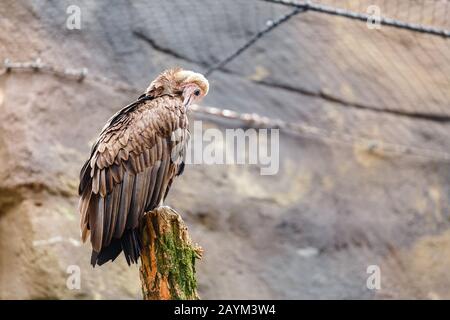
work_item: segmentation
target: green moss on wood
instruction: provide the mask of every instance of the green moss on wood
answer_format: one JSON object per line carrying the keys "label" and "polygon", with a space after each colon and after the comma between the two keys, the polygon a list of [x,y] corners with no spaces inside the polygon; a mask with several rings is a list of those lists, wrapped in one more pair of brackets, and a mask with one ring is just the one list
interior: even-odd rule
{"label": "green moss on wood", "polygon": [[195,275],[195,260],[197,256],[196,250],[191,245],[187,245],[180,239],[178,227],[176,224],[172,224],[172,230],[161,236],[156,243],[156,252],[158,272],[163,275],[167,275],[170,284],[173,284],[170,288],[171,294],[174,299],[191,299],[196,297],[196,293],[197,283]]}
{"label": "green moss on wood", "polygon": [[161,208],[149,213],[146,217],[146,222],[145,226],[141,231],[141,238],[146,249],[143,251],[141,271],[141,279],[144,298],[155,299],[198,299],[195,264],[195,260],[201,258],[201,248],[192,245],[185,226],[179,215],[170,208]]}

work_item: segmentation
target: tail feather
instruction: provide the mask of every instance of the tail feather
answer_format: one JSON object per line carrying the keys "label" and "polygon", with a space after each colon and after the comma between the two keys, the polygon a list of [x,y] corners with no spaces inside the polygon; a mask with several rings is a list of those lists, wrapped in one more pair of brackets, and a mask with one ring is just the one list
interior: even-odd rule
{"label": "tail feather", "polygon": [[112,239],[111,243],[106,247],[102,248],[100,252],[92,251],[91,260],[91,264],[94,268],[96,264],[100,266],[109,261],[114,261],[119,255],[123,250],[128,265],[131,265],[133,263],[137,263],[140,256],[141,250],[141,244],[140,239],[138,235],[138,229],[130,229],[126,230],[120,239]]}

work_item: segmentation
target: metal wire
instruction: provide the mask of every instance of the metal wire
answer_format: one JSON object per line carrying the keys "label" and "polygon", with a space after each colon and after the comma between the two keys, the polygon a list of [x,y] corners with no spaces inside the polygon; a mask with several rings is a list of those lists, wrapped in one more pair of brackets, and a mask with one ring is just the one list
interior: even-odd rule
{"label": "metal wire", "polygon": [[86,76],[88,72],[87,68],[75,69],[62,69],[42,63],[41,59],[38,58],[34,61],[19,63],[21,62],[12,62],[8,59],[4,59],[4,66],[3,73],[6,73],[15,70],[39,71],[40,72],[52,74],[74,79],[78,81],[82,81]]}
{"label": "metal wire", "polygon": [[280,119],[273,119],[253,113],[241,113],[231,110],[205,106],[194,105],[190,107],[195,112],[227,119],[240,121],[247,126],[262,128],[277,128],[283,131],[306,137],[317,139],[327,142],[334,142],[360,148],[362,150],[375,154],[385,155],[392,154],[414,156],[448,162],[450,161],[450,153],[420,147],[391,143],[381,140],[358,137],[340,132],[334,131],[329,131],[303,123],[292,123],[284,121]]}
{"label": "metal wire", "polygon": [[[274,119],[254,113],[241,113],[228,109],[196,105],[192,105],[191,110],[198,114],[202,114],[228,120],[238,121],[248,127],[265,128],[276,128],[286,132],[301,136],[320,140],[320,141],[344,144],[358,147],[362,150],[377,154],[387,154],[406,155],[413,156],[441,161],[450,162],[450,153],[442,151],[413,146],[391,143],[382,140],[359,137],[353,135],[335,131],[330,131],[303,123],[297,123],[287,122],[280,119]],[[89,74],[86,68],[75,69],[71,68],[60,68],[42,63],[39,59],[31,62],[12,62],[6,58],[2,69],[0,69],[0,77],[17,72],[33,72],[37,74],[47,74],[79,82],[99,82],[115,89],[130,92],[134,94],[139,94],[143,91],[138,89],[110,79],[106,77]]]}
{"label": "metal wire", "polygon": [[[389,93],[392,101],[386,102],[382,95],[379,95],[378,99],[383,101],[380,108],[359,102],[349,102],[348,105],[360,105],[367,109],[374,109],[388,110],[395,113],[397,111],[393,104],[402,105],[401,101],[415,105],[424,106],[427,104],[419,94],[414,100],[410,99],[410,92],[417,92],[411,79],[416,79],[416,82],[420,82],[422,86],[422,90],[429,96],[437,96],[432,90],[436,90],[440,93],[439,98],[444,101],[446,95],[439,87],[427,82],[423,80],[423,73],[413,67],[408,70],[413,74],[412,78],[399,70],[398,75],[403,78],[405,85],[409,87],[411,91],[405,92],[402,86],[397,93],[392,93],[390,89],[393,85],[386,81],[380,83],[368,92],[376,92],[377,88],[381,87]],[[218,63],[214,65],[207,70],[206,75],[209,75],[216,70],[220,69],[226,72],[230,70],[224,70],[224,66],[237,58],[254,44],[258,40],[280,25],[285,22],[298,13],[295,11],[290,12],[273,22],[269,20],[268,25],[261,30],[256,32],[246,43],[236,49],[232,54],[227,56]],[[262,0],[265,2],[293,6],[297,9],[303,9],[303,12],[310,10],[322,13],[340,15],[358,20],[365,21],[372,17],[366,14],[360,14],[356,12],[324,5],[314,4],[309,1],[298,2],[283,0]],[[445,35],[447,30],[429,27],[417,24],[412,24],[384,17],[380,17],[380,24],[385,24],[390,25],[394,20],[394,24],[402,28],[412,28],[411,30],[428,33],[428,31],[439,30],[439,34],[443,30]],[[442,108],[435,107],[433,112],[424,112],[415,110],[412,112],[407,111],[405,114],[429,115],[439,117],[445,118],[445,110]],[[341,72],[338,74],[329,73],[330,77],[337,78],[341,77],[346,72],[337,64],[333,66]],[[404,51],[394,48],[395,52],[402,56],[403,60]],[[348,61],[348,57],[345,54],[341,54],[341,61]],[[277,60],[273,60],[273,65],[277,64],[280,68],[273,68],[279,70],[283,70],[283,66],[279,66]],[[302,49],[304,54],[308,54],[309,48],[305,45]],[[295,87],[301,91],[306,92],[311,90],[300,88],[298,83]],[[343,83],[346,79],[336,79],[335,83]],[[394,62],[392,65],[397,71],[400,67]],[[353,59],[358,59],[358,54],[354,53]],[[378,65],[377,58],[373,58],[374,63]],[[369,99],[362,97],[362,101],[369,101]],[[373,55],[372,51],[368,50],[368,54]],[[392,45],[387,41],[385,41],[386,45]],[[368,85],[372,86],[371,81],[368,81]],[[349,50],[355,50],[350,45]],[[336,45],[341,47],[341,42]],[[379,69],[383,69],[382,63]],[[390,77],[391,83],[394,78]],[[321,71],[325,73],[326,69]],[[378,45],[376,50],[379,50]]]}
{"label": "metal wire", "polygon": [[215,65],[214,65],[206,71],[205,75],[208,76],[214,71],[222,68],[241,54],[258,40],[274,29],[290,19],[291,18],[298,14],[306,11],[306,8],[297,8],[292,11],[278,19],[274,21],[268,21],[266,27],[260,31],[256,33],[253,37],[227,57]]}
{"label": "metal wire", "polygon": [[140,90],[102,76],[94,75],[90,75],[87,68],[80,68],[76,69],[72,68],[61,68],[43,63],[39,58],[33,61],[25,62],[13,62],[8,58],[4,60],[3,67],[0,71],[0,76],[12,72],[38,72],[52,75],[63,78],[74,80],[79,82],[86,81],[96,81],[101,82],[115,88],[116,90],[135,93],[140,93]]}
{"label": "metal wire", "polygon": [[[325,5],[317,4],[310,1],[303,1],[277,0],[259,0],[261,1],[278,4],[295,7],[326,14],[339,16],[366,22],[373,18],[371,15]],[[384,25],[402,29],[439,36],[446,38],[450,38],[450,30],[443,29],[425,25],[406,22],[386,17],[381,16],[376,19],[382,25]]]}

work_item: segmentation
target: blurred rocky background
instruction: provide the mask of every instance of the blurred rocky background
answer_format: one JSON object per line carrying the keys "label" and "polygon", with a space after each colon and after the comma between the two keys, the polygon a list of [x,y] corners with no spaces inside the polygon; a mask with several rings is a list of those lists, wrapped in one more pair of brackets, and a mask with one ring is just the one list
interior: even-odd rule
{"label": "blurred rocky background", "polygon": [[[280,131],[280,172],[273,176],[261,176],[257,165],[189,165],[169,193],[168,204],[183,214],[193,239],[205,249],[204,258],[198,264],[199,292],[203,299],[235,298],[240,299],[331,299],[450,298],[450,161],[450,39],[386,26],[372,30],[363,22],[317,12],[300,13],[270,32],[230,63],[209,75],[211,90],[203,105],[257,114],[298,124],[307,124],[311,130],[302,134]],[[203,72],[230,54],[273,21],[291,11],[291,7],[258,0],[86,1],[23,1],[3,0],[0,4],[0,58],[15,62],[35,61],[62,68],[88,69],[86,78],[79,80],[44,72],[11,71],[0,75],[0,299],[141,299],[138,267],[128,267],[122,255],[115,262],[93,269],[89,266],[90,246],[80,244],[77,205],[78,174],[94,139],[112,114],[135,99],[161,70],[176,65]],[[369,5],[377,5],[384,16],[450,30],[447,0],[426,1],[394,0],[332,0],[319,3],[364,13]],[[191,118],[205,120],[204,127],[239,127],[240,123],[193,113]],[[69,265],[81,267],[81,290],[69,290],[66,285]],[[366,287],[369,265],[381,267],[381,290],[371,290]],[[81,9],[81,30],[67,29],[67,9],[72,4]]]}

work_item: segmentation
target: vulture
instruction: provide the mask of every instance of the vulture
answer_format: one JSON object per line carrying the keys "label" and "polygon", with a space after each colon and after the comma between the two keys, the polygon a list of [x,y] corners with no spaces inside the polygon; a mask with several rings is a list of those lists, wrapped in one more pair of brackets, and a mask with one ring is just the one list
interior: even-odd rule
{"label": "vulture", "polygon": [[123,251],[128,265],[138,262],[141,250],[139,230],[141,220],[145,213],[163,204],[174,178],[183,172],[186,146],[189,136],[187,112],[190,105],[205,96],[210,88],[206,78],[201,74],[179,68],[174,68],[163,72],[150,84],[145,93],[134,102],[121,109],[109,119],[91,149],[90,156],[81,169],[79,189],[79,210],[81,218],[81,237],[84,243],[89,236],[92,247],[91,263],[93,267],[112,261]]}

